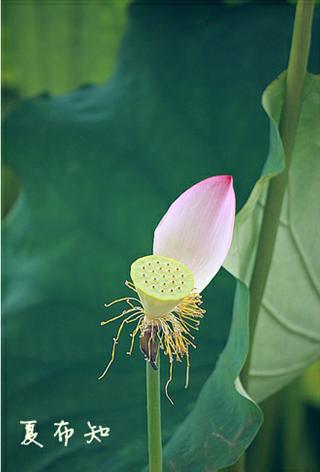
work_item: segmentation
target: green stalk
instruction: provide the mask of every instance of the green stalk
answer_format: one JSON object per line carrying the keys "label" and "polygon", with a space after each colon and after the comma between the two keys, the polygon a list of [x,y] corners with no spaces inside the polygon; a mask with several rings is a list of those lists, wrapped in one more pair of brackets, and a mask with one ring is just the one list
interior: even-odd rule
{"label": "green stalk", "polygon": [[[249,325],[250,344],[247,358],[241,376],[244,387],[248,387],[249,372],[251,360],[254,335],[259,312],[271,264],[276,238],[283,200],[288,179],[288,175],[301,108],[305,76],[306,76],[310,45],[314,4],[313,0],[298,0],[296,8],[292,40],[286,80],[285,94],[279,128],[285,155],[285,171],[270,181],[260,233],[256,257],[250,287],[250,302]],[[234,472],[241,472],[245,470],[245,457],[230,469]]]}
{"label": "green stalk", "polygon": [[146,362],[146,380],[147,402],[148,433],[148,443],[149,465],[149,472],[162,472],[162,446],[161,423],[161,414],[160,391],[160,356],[158,355],[157,365],[158,369],[154,371],[149,362]]}
{"label": "green stalk", "polygon": [[283,446],[284,466],[285,470],[306,470],[304,462],[304,456],[301,452],[301,446],[305,437],[304,432],[304,408],[301,396],[301,378],[298,378],[297,380],[289,385],[285,391],[284,403],[283,440]]}
{"label": "green stalk", "polygon": [[288,179],[288,175],[301,108],[303,89],[307,68],[311,36],[312,21],[314,6],[313,0],[298,0],[296,10],[290,54],[286,80],[286,88],[279,128],[285,155],[285,170],[270,182],[260,233],[256,257],[250,287],[250,311],[249,318],[250,348],[242,374],[242,381],[245,387],[248,387],[248,379],[251,359],[254,334],[260,308],[272,259],[283,200]]}
{"label": "green stalk", "polygon": [[276,446],[278,440],[282,417],[283,404],[282,399],[282,394],[278,392],[278,393],[268,398],[261,406],[264,416],[264,421],[263,426],[260,430],[254,442],[250,447],[246,454],[247,458],[248,470],[255,470],[258,457],[259,465],[259,472],[270,472],[273,468],[273,462],[275,454]]}

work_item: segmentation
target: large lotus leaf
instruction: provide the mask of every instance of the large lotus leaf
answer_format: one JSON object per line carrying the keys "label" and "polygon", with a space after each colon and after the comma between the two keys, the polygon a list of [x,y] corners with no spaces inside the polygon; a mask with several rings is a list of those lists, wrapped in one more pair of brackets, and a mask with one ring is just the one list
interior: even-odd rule
{"label": "large lotus leaf", "polygon": [[[5,255],[3,313],[6,422],[5,426],[7,471],[62,471],[107,470],[111,472],[140,470],[146,461],[144,362],[137,349],[132,359],[125,356],[129,340],[128,335],[118,347],[117,361],[104,381],[98,382],[97,377],[109,355],[115,327],[99,328],[99,322],[107,316],[102,304],[127,292],[123,286],[131,261],[151,251],[153,230],[170,202],[192,183],[213,174],[228,173],[234,174],[238,203],[244,202],[257,177],[267,151],[267,123],[259,104],[259,97],[266,84],[285,66],[290,38],[293,8],[289,6],[251,6],[230,8],[220,5],[189,5],[182,10],[180,5],[144,4],[132,5],[128,31],[120,52],[117,70],[106,86],[83,88],[69,95],[53,98],[43,96],[23,103],[9,116],[5,126],[7,160],[20,182],[22,190],[15,206],[6,219],[3,238]],[[198,349],[192,353],[191,384],[189,391],[183,389],[184,368],[176,368],[171,394],[177,404],[173,407],[163,398],[164,441],[168,440],[193,406],[201,387],[212,371],[227,339],[230,323],[234,284],[231,276],[222,272],[204,294],[207,313],[197,339]],[[214,433],[233,438],[236,452],[226,452],[221,464],[230,462],[248,442],[243,436],[236,437],[240,424],[252,411],[252,402],[237,396],[240,403],[233,413],[232,403],[222,429]],[[87,420],[111,427],[111,436],[100,444],[85,445],[83,436]],[[19,420],[38,419],[39,441],[44,443],[44,449],[19,446],[24,436]],[[58,444],[53,435],[53,423],[64,418],[77,430],[68,447]],[[219,396],[231,402],[236,393],[226,372]],[[218,405],[213,405],[209,378],[209,391],[204,396],[203,410],[213,415]],[[238,354],[244,356],[247,340],[244,332]],[[257,420],[246,430],[249,440],[257,429]],[[245,322],[242,310],[236,326],[243,330]],[[217,453],[209,441],[207,454],[213,458]],[[265,51],[265,37],[270,37],[273,47]],[[228,340],[227,352],[233,349],[235,337]],[[231,367],[235,374],[241,362],[240,358]],[[220,361],[219,369],[225,371],[226,362]],[[201,428],[208,428],[205,416]]]}
{"label": "large lotus leaf", "polygon": [[[318,215],[320,210],[320,203],[318,194],[320,173],[320,76],[308,75],[305,85],[302,110],[294,150],[285,197],[276,238],[274,253],[255,333],[249,387],[249,391],[257,401],[261,401],[285,385],[297,376],[320,356],[320,318],[319,314],[320,298],[319,286],[320,270],[320,259],[317,245],[320,226]],[[237,217],[235,236],[225,267],[238,278],[249,285],[255,258],[260,225],[264,209],[266,191],[270,178],[282,170],[284,163],[283,150],[278,129],[278,123],[283,99],[284,75],[268,87],[263,97],[263,105],[271,120],[270,153],[261,178],[257,183],[247,203]]]}
{"label": "large lotus leaf", "polygon": [[[267,88],[263,96],[263,104],[270,120],[270,152],[260,180],[256,184],[248,201],[237,217],[233,243],[225,265],[239,280],[232,325],[227,345],[221,355],[214,371],[206,383],[199,396],[195,407],[167,445],[165,452],[168,470],[177,471],[192,470],[196,472],[206,470],[216,470],[235,461],[239,454],[239,448],[244,450],[252,440],[261,420],[260,412],[256,405],[245,400],[243,390],[239,389],[239,380],[235,381],[241,370],[248,352],[249,276],[252,270],[263,208],[266,186],[271,178],[283,169],[284,161],[282,145],[277,125],[283,101],[285,79],[283,75]],[[319,320],[318,299],[314,297],[314,284],[310,284],[308,273],[301,272],[300,254],[292,250],[289,216],[284,220],[282,215],[277,238],[275,257],[270,273],[265,298],[270,298],[270,283],[272,279],[272,301],[279,304],[284,318],[279,327],[260,317],[254,347],[254,368],[259,369],[261,364],[270,373],[262,386],[256,381],[253,369],[250,388],[255,399],[263,399],[288,382],[319,355]],[[289,191],[284,209],[288,216],[288,207],[294,204],[295,197],[299,203],[289,215],[300,213],[296,234],[300,235],[302,246],[312,249],[319,224],[308,212],[317,213],[317,176],[319,172],[319,146],[318,142],[320,122],[317,118],[320,100],[319,76],[308,76],[305,87],[302,111],[288,187]],[[305,316],[301,317],[297,300],[301,297],[306,307]],[[308,182],[301,195],[301,178]],[[313,270],[319,269],[319,262],[314,258]],[[298,369],[294,369],[294,354],[298,360]],[[264,300],[261,317],[267,314]],[[296,300],[292,295],[292,284],[295,288]],[[217,405],[208,412],[208,404]],[[295,329],[293,320],[301,324]],[[291,364],[284,355],[291,356]],[[281,378],[278,370],[285,371]],[[311,295],[309,304],[304,301]],[[225,423],[232,420],[232,427]],[[311,169],[316,173],[313,177],[310,173]],[[278,367],[276,376],[273,367]]]}

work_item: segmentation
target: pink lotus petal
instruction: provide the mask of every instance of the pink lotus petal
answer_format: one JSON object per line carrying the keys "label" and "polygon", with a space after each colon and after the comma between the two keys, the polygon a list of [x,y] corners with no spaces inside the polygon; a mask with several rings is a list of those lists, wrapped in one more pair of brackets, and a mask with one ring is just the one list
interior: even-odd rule
{"label": "pink lotus petal", "polygon": [[185,264],[193,271],[195,279],[195,288],[200,292],[204,289],[216,274],[222,265],[230,247],[232,238],[235,215],[235,195],[233,187],[233,180],[231,176],[223,175],[208,178],[191,187],[173,202],[155,230],[153,252],[155,254],[173,258]]}

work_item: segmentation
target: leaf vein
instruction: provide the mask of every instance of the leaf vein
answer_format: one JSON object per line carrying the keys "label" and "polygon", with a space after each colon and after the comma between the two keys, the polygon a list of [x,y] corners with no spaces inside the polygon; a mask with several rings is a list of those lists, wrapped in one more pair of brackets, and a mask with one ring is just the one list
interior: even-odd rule
{"label": "leaf vein", "polygon": [[280,324],[288,330],[294,333],[295,334],[300,335],[314,342],[319,342],[320,344],[320,337],[319,337],[315,334],[304,329],[292,323],[291,323],[286,319],[277,314],[274,308],[273,308],[264,300],[262,304],[262,306],[266,311],[269,315],[270,315]]}
{"label": "leaf vein", "polygon": [[311,356],[305,361],[298,364],[296,364],[292,367],[290,368],[286,367],[277,369],[264,370],[254,369],[254,368],[250,370],[250,377],[265,377],[280,376],[292,374],[295,374],[301,371],[307,366],[317,360],[318,360],[319,356],[319,352],[316,352],[315,354]]}

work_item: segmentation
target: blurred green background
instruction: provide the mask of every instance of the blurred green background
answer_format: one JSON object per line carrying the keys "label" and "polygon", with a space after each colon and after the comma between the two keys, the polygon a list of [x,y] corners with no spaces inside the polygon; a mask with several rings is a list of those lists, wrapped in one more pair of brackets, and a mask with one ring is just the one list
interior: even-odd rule
{"label": "blurred green background", "polygon": [[[126,24],[126,10],[129,2],[125,0],[117,1],[78,1],[4,0],[2,4],[2,113],[6,114],[14,103],[24,98],[47,92],[55,94],[65,93],[85,84],[101,84],[112,74],[119,42]],[[6,214],[18,192],[18,181],[5,166],[2,170],[2,215]]]}
{"label": "blurred green background", "polygon": [[[4,214],[10,209],[20,189],[20,196],[4,221],[3,320],[4,397],[7,416],[4,420],[4,470],[47,471],[139,471],[146,462],[145,424],[144,362],[137,349],[133,359],[124,356],[129,339],[124,336],[110,376],[100,383],[96,378],[109,354],[109,348],[115,327],[99,328],[99,322],[106,317],[102,304],[125,293],[123,282],[134,259],[151,251],[153,230],[171,201],[188,186],[209,175],[228,172],[234,175],[239,209],[243,204],[260,172],[268,151],[268,124],[260,104],[261,92],[287,65],[294,8],[286,3],[262,4],[151,2],[135,2],[80,1],[4,1],[2,5],[3,54],[2,59],[5,129]],[[320,471],[316,450],[319,433],[319,371],[316,365],[303,377],[265,403],[266,423],[250,451],[251,471],[257,470],[255,457],[259,457],[259,471],[280,470]],[[172,394],[176,402],[175,409],[163,400],[164,438],[166,442],[192,406],[226,341],[230,324],[234,285],[232,278],[223,270],[204,294],[207,313],[197,340],[198,350],[192,353],[191,387],[187,392],[183,388],[183,369],[177,369]],[[52,423],[62,418],[69,420],[82,435],[87,419],[111,426],[111,437],[99,447],[86,448],[78,435],[66,449],[52,439]],[[39,420],[39,440],[47,444],[43,451],[20,447],[22,432],[19,421],[27,417]],[[310,71],[319,72],[319,53],[314,41]],[[163,379],[168,375],[163,361]],[[41,94],[33,101],[21,101]],[[64,95],[50,98],[47,94]]]}
{"label": "blurred green background", "polygon": [[6,0],[3,2],[2,19],[3,61],[3,82],[5,86],[18,92],[20,96],[30,97],[42,92],[48,91],[55,94],[68,92],[81,85],[88,83],[103,83],[112,72],[114,66],[118,44],[124,29],[126,21],[126,12],[128,1],[111,2],[107,1],[46,1],[32,0],[28,1]]}

